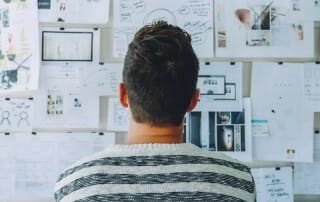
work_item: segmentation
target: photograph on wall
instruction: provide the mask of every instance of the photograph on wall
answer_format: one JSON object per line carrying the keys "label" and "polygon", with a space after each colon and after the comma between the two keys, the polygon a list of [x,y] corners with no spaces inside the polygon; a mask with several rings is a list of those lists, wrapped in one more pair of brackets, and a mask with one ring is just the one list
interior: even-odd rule
{"label": "photograph on wall", "polygon": [[64,114],[63,113],[63,94],[57,94],[51,91],[51,93],[49,90],[47,97],[47,114],[52,116],[56,116]]}
{"label": "photograph on wall", "polygon": [[213,62],[211,63],[200,63],[199,75],[198,78],[197,87],[200,92],[200,96],[196,107],[193,111],[225,111],[229,110],[234,111],[241,111],[243,107],[242,100],[242,63],[238,62],[237,63],[227,62]]}
{"label": "photograph on wall", "polygon": [[127,50],[127,46],[131,41],[135,32],[144,25],[160,20],[164,20],[171,24],[179,26],[185,30],[191,35],[193,47],[198,57],[213,57],[213,52],[214,42],[213,35],[214,31],[213,18],[213,0],[195,0],[191,1],[187,0],[176,1],[166,0],[159,1],[149,0],[140,1],[132,0],[120,0],[113,3],[113,22],[114,26],[113,35],[113,57],[124,57]]}
{"label": "photograph on wall", "polygon": [[39,21],[45,23],[63,22],[67,23],[78,24],[106,24],[109,19],[109,14],[110,0],[79,0],[75,1],[67,0],[38,0],[39,16]]}
{"label": "photograph on wall", "polygon": [[30,91],[38,88],[39,76],[39,33],[37,6],[37,1],[2,1],[0,5],[0,93],[13,93],[25,91]]}
{"label": "photograph on wall", "polygon": [[314,41],[313,22],[296,18],[294,9],[290,1],[286,0],[282,1],[275,1],[271,0],[263,1],[237,0],[226,1],[218,0],[215,2],[216,46],[216,55],[219,57],[293,57],[314,57]]}
{"label": "photograph on wall", "polygon": [[195,111],[191,112],[187,115],[186,124],[186,141],[196,145],[201,148],[206,149],[210,151],[223,152],[235,158],[238,158],[242,160],[249,161],[252,159],[251,148],[251,126],[250,103],[250,99],[245,99],[244,102],[245,108],[241,111],[220,111],[216,112],[206,111]]}

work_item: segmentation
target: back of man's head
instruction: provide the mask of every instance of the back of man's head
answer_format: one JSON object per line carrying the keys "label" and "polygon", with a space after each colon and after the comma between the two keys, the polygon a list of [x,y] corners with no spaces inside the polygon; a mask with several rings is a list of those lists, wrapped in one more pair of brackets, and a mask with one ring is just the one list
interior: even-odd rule
{"label": "back of man's head", "polygon": [[134,121],[141,123],[146,123],[157,126],[177,126],[181,124],[196,88],[199,67],[199,63],[196,55],[191,45],[191,38],[189,34],[178,27],[160,21],[143,27],[135,34],[133,41],[130,44],[125,58],[123,74],[123,81],[128,95],[129,105]]}

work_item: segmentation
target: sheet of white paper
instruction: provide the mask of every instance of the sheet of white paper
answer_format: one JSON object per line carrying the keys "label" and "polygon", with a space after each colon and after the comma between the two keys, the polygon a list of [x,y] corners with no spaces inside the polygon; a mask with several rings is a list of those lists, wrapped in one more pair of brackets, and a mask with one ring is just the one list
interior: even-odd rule
{"label": "sheet of white paper", "polygon": [[31,132],[32,130],[32,123],[31,121],[33,113],[33,104],[32,100],[26,99],[0,99],[0,131],[3,132]]}
{"label": "sheet of white paper", "polygon": [[169,22],[170,24],[177,25],[186,30],[191,35],[193,46],[198,57],[213,57],[213,42],[214,44],[213,35],[214,30],[213,21],[213,1],[209,0],[195,0],[191,1],[187,0],[176,1],[166,0],[159,1],[149,0],[120,0],[114,2],[113,9],[113,24],[117,26],[114,27],[113,40],[113,55],[116,57],[123,57],[126,52],[128,44],[131,42],[133,34],[144,25],[159,20],[164,20]]}
{"label": "sheet of white paper", "polygon": [[57,129],[59,130],[86,129],[90,130],[99,128],[99,96],[89,96],[81,91],[80,76],[80,66],[74,63],[62,66],[56,65],[44,65],[41,72],[42,78],[41,82],[42,88],[36,92],[34,99],[34,104],[39,107],[34,112],[33,122],[35,129]]}
{"label": "sheet of white paper", "polygon": [[215,32],[216,56],[221,57],[259,57],[263,58],[276,57],[314,57],[314,26],[312,21],[306,21],[302,19],[298,19],[292,18],[293,12],[292,3],[288,0],[275,1],[271,0],[256,1],[246,0],[232,0],[228,1],[222,0],[215,0],[215,23],[216,27]]}
{"label": "sheet of white paper", "polygon": [[251,123],[251,104],[249,98],[243,99],[244,106],[243,111],[239,112],[229,111],[218,112],[210,111],[192,112],[187,115],[186,137],[186,141],[194,144],[202,148],[212,151],[223,152],[230,157],[238,159],[242,161],[250,162],[252,159],[252,146]]}
{"label": "sheet of white paper", "polygon": [[99,135],[96,133],[38,133],[34,135],[23,133],[16,133],[8,136],[0,135],[0,158],[1,162],[7,162],[4,164],[0,164],[0,177],[1,181],[0,190],[0,201],[5,200],[23,199],[24,200],[36,200],[42,198],[52,198],[55,182],[59,174],[65,169],[83,157],[87,156],[102,150],[115,143],[115,138],[114,133],[104,133],[104,135]]}
{"label": "sheet of white paper", "polygon": [[101,1],[93,0],[94,1],[88,0],[79,0],[75,1],[61,0],[57,0],[55,1],[51,1],[49,6],[42,5],[39,9],[39,21],[47,23],[58,22],[63,22],[75,24],[104,24],[108,22],[109,18],[109,14],[110,0],[99,0]]}
{"label": "sheet of white paper", "polygon": [[314,162],[312,163],[295,163],[294,166],[294,193],[297,194],[320,194],[320,172],[316,172],[320,170],[320,134],[315,134],[314,137]]}
{"label": "sheet of white paper", "polygon": [[300,0],[291,0],[291,4],[293,12],[292,13],[292,17],[293,19],[297,19],[301,21],[319,21],[320,19],[320,1],[318,0],[312,0],[308,1]]}
{"label": "sheet of white paper", "polygon": [[11,134],[12,135],[5,135],[1,133],[0,134],[0,183],[0,201],[3,199],[8,199],[13,197],[14,196],[14,192],[15,186],[14,187],[15,177],[15,173],[13,172],[15,168],[15,158],[14,153],[15,155],[14,149],[16,145],[15,144],[15,136]]}
{"label": "sheet of white paper", "polygon": [[213,62],[215,63],[201,63],[199,72],[199,76],[197,86],[200,90],[200,97],[196,107],[193,111],[242,111],[243,107],[242,100],[242,63]]}
{"label": "sheet of white paper", "polygon": [[313,128],[313,113],[308,107],[303,105],[303,64],[285,63],[281,65],[277,63],[260,63],[254,62],[252,70],[252,86],[251,90],[252,102],[252,120],[263,120],[265,123],[262,130],[253,130],[253,149],[254,159],[259,160],[276,160],[283,161],[312,162],[313,148],[312,140]]}
{"label": "sheet of white paper", "polygon": [[251,169],[251,171],[255,181],[257,197],[257,202],[293,202],[293,172],[292,167],[283,167],[279,168],[257,168]]}
{"label": "sheet of white paper", "polygon": [[87,93],[85,94],[88,94],[98,96],[116,96],[118,93],[118,86],[121,81],[122,83],[122,74],[123,64],[119,63],[106,63],[104,64],[94,64],[86,66],[84,66],[80,69],[81,77],[81,89]]}
{"label": "sheet of white paper", "polygon": [[120,105],[119,100],[118,98],[109,98],[108,103],[108,111],[107,126],[107,130],[114,131],[126,131],[128,130],[129,120],[129,114],[128,110],[124,108]]}
{"label": "sheet of white paper", "polygon": [[16,93],[38,89],[39,77],[39,31],[37,7],[37,1],[7,1],[5,2],[1,2],[0,7],[0,16],[1,14],[0,23],[0,76],[0,94],[9,93]]}
{"label": "sheet of white paper", "polygon": [[311,106],[313,111],[320,111],[320,64],[310,63],[305,63],[304,74],[304,95],[305,101],[304,105],[309,106]]}

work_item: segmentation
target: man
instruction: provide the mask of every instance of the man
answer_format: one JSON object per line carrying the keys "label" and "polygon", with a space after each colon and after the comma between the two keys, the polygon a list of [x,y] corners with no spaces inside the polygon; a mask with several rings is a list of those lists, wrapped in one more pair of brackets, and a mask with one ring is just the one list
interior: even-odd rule
{"label": "man", "polygon": [[183,121],[185,114],[194,108],[198,100],[199,93],[196,88],[199,66],[198,60],[192,48],[190,36],[184,31],[179,28],[162,21],[145,26],[138,31],[130,45],[124,62],[123,81],[119,87],[120,104],[129,109],[131,117],[128,133],[128,145],[116,145],[77,163],[60,175],[55,188],[55,195],[56,201],[75,201],[79,202],[90,201],[254,201],[254,185],[249,168],[239,162],[224,155],[203,150],[191,144],[183,144]]}

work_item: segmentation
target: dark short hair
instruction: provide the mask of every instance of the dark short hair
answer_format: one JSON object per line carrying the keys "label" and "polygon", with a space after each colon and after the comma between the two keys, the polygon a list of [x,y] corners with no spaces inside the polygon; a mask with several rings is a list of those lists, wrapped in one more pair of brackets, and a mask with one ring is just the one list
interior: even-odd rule
{"label": "dark short hair", "polygon": [[198,76],[199,66],[199,62],[191,44],[191,37],[187,32],[176,26],[171,25],[163,21],[159,21],[143,27],[136,33],[133,40],[129,45],[124,63],[123,76],[123,81],[127,92],[129,103],[133,118],[137,123],[147,123],[157,126],[177,126],[181,124],[195,90]]}

